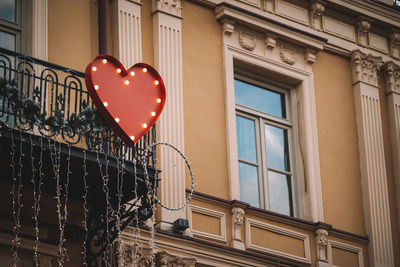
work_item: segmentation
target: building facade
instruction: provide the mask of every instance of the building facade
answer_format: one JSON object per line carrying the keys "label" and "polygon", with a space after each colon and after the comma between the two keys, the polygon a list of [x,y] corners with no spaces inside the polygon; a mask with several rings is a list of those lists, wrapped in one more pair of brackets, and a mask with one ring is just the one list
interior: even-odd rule
{"label": "building facade", "polygon": [[[149,219],[142,228],[128,226],[120,235],[120,257],[112,264],[122,266],[227,266],[358,266],[385,267],[400,266],[400,9],[395,1],[387,0],[151,0],[70,0],[8,0],[0,3],[0,47],[82,72],[97,54],[107,53],[114,56],[127,68],[140,61],[155,66],[166,84],[166,105],[158,122],[155,140],[172,144],[186,155],[194,174],[194,191],[191,195],[191,178],[184,160],[173,149],[161,147],[157,150],[155,162],[159,172],[158,199],[167,207],[181,207],[191,197],[189,204],[179,211],[171,211],[156,204],[154,220]],[[50,197],[42,199],[48,207],[39,218],[44,229],[39,253],[42,258],[41,266],[56,266],[58,249],[51,237],[54,230],[55,203]],[[13,236],[8,194],[10,183],[4,182],[1,257],[5,263],[13,263],[8,242]],[[35,233],[30,219],[32,211],[28,209],[22,212],[21,263],[34,264],[31,247]],[[64,266],[82,266],[82,238],[72,236],[65,241],[69,257]],[[71,200],[68,225],[73,225],[82,230],[82,201]],[[190,226],[180,233],[176,229],[178,219],[188,220]],[[32,206],[27,193],[25,206]]]}

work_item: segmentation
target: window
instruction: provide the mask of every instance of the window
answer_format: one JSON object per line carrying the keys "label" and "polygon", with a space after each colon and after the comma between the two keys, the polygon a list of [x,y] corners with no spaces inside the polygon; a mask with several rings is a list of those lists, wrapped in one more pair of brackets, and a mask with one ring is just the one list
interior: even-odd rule
{"label": "window", "polygon": [[22,39],[21,35],[22,29],[22,11],[21,0],[2,0],[0,3],[0,47],[8,49],[14,51],[22,51]]}
{"label": "window", "polygon": [[290,91],[254,80],[250,80],[244,76],[236,75],[234,83],[236,110],[236,121],[240,196],[240,200],[249,203],[253,206],[262,208],[287,215],[294,216],[293,193],[293,167],[291,163],[291,140],[293,126],[288,105],[290,98]]}

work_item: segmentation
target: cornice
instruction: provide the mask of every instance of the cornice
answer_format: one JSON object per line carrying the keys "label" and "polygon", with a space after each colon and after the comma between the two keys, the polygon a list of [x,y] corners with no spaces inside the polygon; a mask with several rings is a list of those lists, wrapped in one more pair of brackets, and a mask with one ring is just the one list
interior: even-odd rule
{"label": "cornice", "polygon": [[297,28],[271,20],[266,20],[265,17],[261,16],[256,13],[253,13],[248,10],[240,8],[234,5],[224,3],[215,7],[215,12],[216,18],[222,22],[227,20],[234,21],[234,22],[268,34],[272,34],[278,36],[278,38],[288,41],[303,47],[312,48],[318,50],[322,50],[327,40],[311,33],[303,31]]}

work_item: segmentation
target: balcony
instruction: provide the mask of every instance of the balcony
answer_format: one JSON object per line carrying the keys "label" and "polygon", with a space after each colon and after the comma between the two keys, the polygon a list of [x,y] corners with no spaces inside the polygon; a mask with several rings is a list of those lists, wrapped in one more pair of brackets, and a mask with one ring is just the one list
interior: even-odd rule
{"label": "balcony", "polygon": [[[79,201],[87,201],[90,208],[87,221],[88,228],[87,261],[90,267],[123,229],[128,225],[139,225],[152,216],[150,186],[153,187],[156,180],[157,172],[155,165],[155,151],[149,151],[147,168],[149,175],[147,180],[144,174],[143,162],[146,148],[156,141],[156,129],[155,125],[132,147],[127,147],[102,120],[93,108],[93,104],[85,88],[84,73],[4,49],[0,48],[0,81],[13,88],[15,96],[29,104],[43,116],[41,125],[30,118],[31,114],[15,109],[3,91],[0,96],[0,182],[17,186],[18,182],[26,188],[37,190],[38,183],[34,184],[34,179],[42,178],[41,191],[55,197],[58,187],[72,199]],[[87,127],[73,127],[74,120]],[[121,214],[118,220],[111,213]],[[96,250],[92,245],[95,239]]]}

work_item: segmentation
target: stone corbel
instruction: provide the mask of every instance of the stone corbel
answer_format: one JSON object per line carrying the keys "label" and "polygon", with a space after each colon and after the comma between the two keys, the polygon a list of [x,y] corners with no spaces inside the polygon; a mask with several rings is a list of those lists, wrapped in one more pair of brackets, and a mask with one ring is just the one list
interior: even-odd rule
{"label": "stone corbel", "polygon": [[359,19],[358,26],[358,43],[360,46],[367,47],[369,46],[369,41],[368,34],[370,30],[371,26],[371,20],[364,17],[360,17]]}
{"label": "stone corbel", "polygon": [[307,48],[305,50],[305,57],[306,63],[307,65],[311,65],[315,62],[316,58],[316,55],[317,51],[315,49]]}
{"label": "stone corbel", "polygon": [[317,266],[320,267],[325,266],[329,266],[328,263],[327,251],[328,239],[328,231],[324,229],[317,229],[315,232],[316,241],[317,259]]}
{"label": "stone corbel", "polygon": [[390,54],[393,58],[400,59],[400,32],[393,29],[391,32],[390,37]]}
{"label": "stone corbel", "polygon": [[385,64],[385,74],[386,90],[386,94],[395,93],[400,94],[400,67],[391,61]]}
{"label": "stone corbel", "polygon": [[245,248],[241,234],[241,231],[244,219],[244,209],[240,207],[233,207],[231,211],[232,217],[232,247],[244,250]]}
{"label": "stone corbel", "polygon": [[359,50],[352,51],[351,59],[351,63],[353,71],[352,70],[353,78],[353,84],[358,82],[362,82],[373,86],[378,88],[378,79],[377,75],[378,71],[383,64],[381,57],[376,57],[369,54],[364,53]]}
{"label": "stone corbel", "polygon": [[322,31],[322,17],[325,10],[326,1],[317,0],[312,2],[310,7],[311,27],[315,30]]}
{"label": "stone corbel", "polygon": [[265,36],[265,45],[267,50],[273,50],[273,49],[276,45],[277,35],[270,33],[266,33]]}
{"label": "stone corbel", "polygon": [[232,34],[234,31],[235,21],[227,19],[223,19],[221,22],[222,26],[223,34],[224,37],[229,38],[230,38]]}

